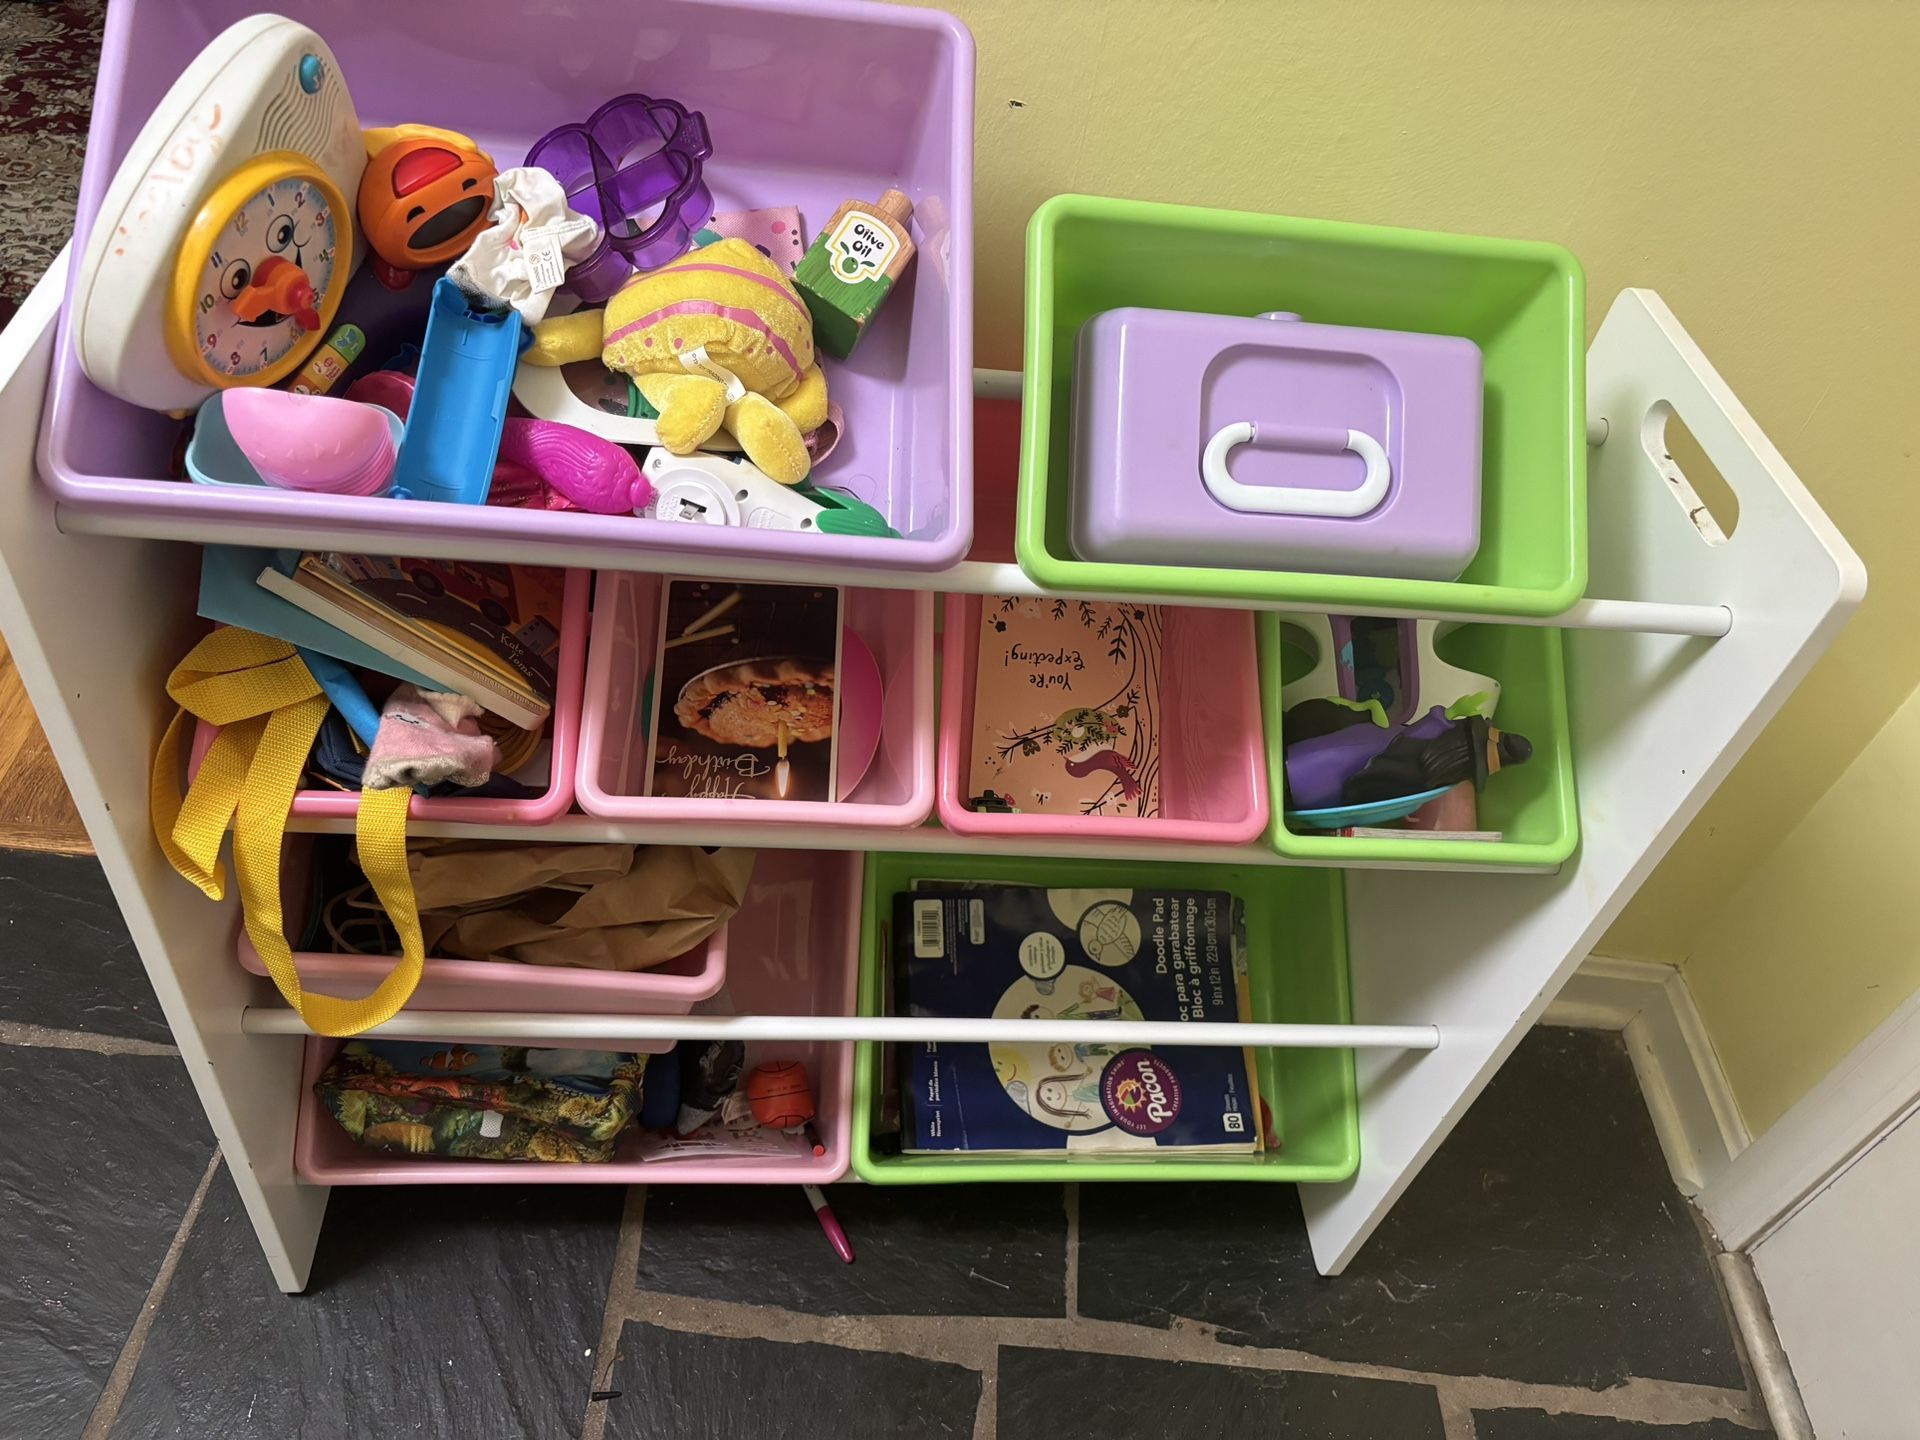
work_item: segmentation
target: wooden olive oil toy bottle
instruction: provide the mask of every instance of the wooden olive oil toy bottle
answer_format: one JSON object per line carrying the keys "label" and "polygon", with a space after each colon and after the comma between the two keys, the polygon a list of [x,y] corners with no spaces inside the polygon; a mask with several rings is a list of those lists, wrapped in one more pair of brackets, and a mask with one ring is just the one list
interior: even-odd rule
{"label": "wooden olive oil toy bottle", "polygon": [[875,202],[851,199],[843,203],[800,261],[793,282],[810,310],[817,347],[842,360],[853,352],[869,323],[916,252],[906,226],[913,213],[912,201],[900,190],[890,188]]}

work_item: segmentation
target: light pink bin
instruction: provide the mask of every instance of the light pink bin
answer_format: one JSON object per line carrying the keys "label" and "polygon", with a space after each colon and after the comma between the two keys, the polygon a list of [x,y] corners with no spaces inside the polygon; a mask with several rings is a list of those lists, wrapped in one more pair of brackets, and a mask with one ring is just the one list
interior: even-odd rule
{"label": "light pink bin", "polygon": [[[830,1183],[846,1173],[850,1154],[852,1046],[846,1043],[751,1044],[747,1057],[749,1067],[771,1060],[797,1060],[807,1065],[817,1105],[816,1126],[826,1151],[820,1157],[796,1152],[791,1158],[710,1158],[640,1161],[631,1155],[639,1135],[630,1133],[614,1162],[601,1166],[401,1158],[363,1149],[342,1132],[311,1090],[341,1041],[314,1037],[305,1044],[300,1108],[294,1139],[294,1165],[300,1179],[319,1184],[621,1183]],[[747,902],[729,925],[730,966],[724,995],[700,1008],[705,1011],[757,1014],[853,1014],[858,966],[861,858],[858,854],[797,851],[762,851]]]}
{"label": "light pink bin", "polygon": [[[589,628],[589,597],[593,576],[589,570],[567,571],[560,623],[561,634],[555,698],[549,724],[550,752],[549,781],[544,793],[528,798],[447,796],[414,798],[409,805],[409,820],[465,822],[475,824],[539,826],[548,823],[572,807],[579,738],[583,676]],[[295,793],[290,812],[293,817],[353,818],[357,814],[360,792],[328,789],[303,789]],[[218,729],[203,722],[197,726],[190,761],[190,774],[196,771]]]}
{"label": "light pink bin", "polygon": [[660,578],[652,575],[605,572],[599,575],[581,726],[577,798],[581,809],[594,816],[618,820],[688,820],[773,825],[834,825],[905,828],[924,823],[932,809],[934,786],[933,598],[930,592],[844,590],[843,620],[871,649],[886,688],[882,732],[874,758],[858,788],[845,802],[795,802],[649,797],[641,794],[647,771],[648,738],[643,723],[659,622]]}
{"label": "light pink bin", "polygon": [[[724,927],[703,944],[651,970],[616,972],[500,962],[429,958],[407,1009],[520,1012],[530,1014],[600,1012],[612,1015],[682,1014],[720,989],[726,976],[727,931]],[[315,991],[352,998],[369,993],[397,962],[399,957],[300,952],[294,955],[303,983]],[[604,1037],[568,1042],[576,1048],[613,1048],[660,1052],[671,1048],[671,1042],[614,1042]],[[243,930],[236,941],[240,965],[251,973],[264,976],[267,968]]]}
{"label": "light pink bin", "polygon": [[975,812],[966,808],[982,597],[950,595],[945,598],[937,803],[941,825],[961,835],[1122,839],[1151,844],[1245,844],[1265,833],[1269,808],[1253,617],[1248,611],[1166,606],[1161,691],[1161,816],[1152,818]]}
{"label": "light pink bin", "polygon": [[[727,976],[728,931],[724,926],[702,944],[648,971],[619,972],[428,957],[419,983],[408,1003],[408,1009],[558,1013],[602,1012],[611,1015],[682,1015],[720,990]],[[369,994],[398,961],[397,956],[294,952],[302,984],[315,991],[352,999]],[[287,934],[298,935],[306,928],[311,901],[310,870],[311,836],[289,835],[281,863]],[[252,974],[266,976],[266,966],[243,927],[238,928],[236,945],[239,964]],[[621,1048],[660,1052],[671,1048],[669,1041],[613,1045],[596,1040],[578,1043],[584,1048]]]}

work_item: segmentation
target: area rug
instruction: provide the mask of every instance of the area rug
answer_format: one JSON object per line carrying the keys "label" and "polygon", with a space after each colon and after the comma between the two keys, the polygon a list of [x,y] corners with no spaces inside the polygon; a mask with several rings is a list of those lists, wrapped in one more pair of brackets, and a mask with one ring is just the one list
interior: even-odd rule
{"label": "area rug", "polygon": [[59,0],[52,4],[27,0],[0,0],[0,322],[7,320],[70,236],[84,151],[106,0]]}

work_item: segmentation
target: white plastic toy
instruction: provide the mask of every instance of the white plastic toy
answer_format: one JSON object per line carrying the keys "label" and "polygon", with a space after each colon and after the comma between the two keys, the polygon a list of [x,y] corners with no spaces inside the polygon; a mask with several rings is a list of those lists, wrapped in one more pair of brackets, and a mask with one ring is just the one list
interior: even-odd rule
{"label": "white plastic toy", "polygon": [[651,518],[678,522],[793,530],[816,529],[822,505],[798,488],[777,483],[749,462],[702,454],[680,457],[659,446],[649,452],[641,473],[652,483],[657,497],[644,513]]}
{"label": "white plastic toy", "polygon": [[366,157],[357,116],[332,52],[314,31],[280,16],[256,15],[232,25],[208,45],[171,88],[135,139],[101,203],[76,280],[71,315],[79,362],[94,384],[131,403],[162,411],[188,411],[220,387],[272,384],[291,375],[326,336],[358,256],[353,205]]}
{"label": "white plastic toy", "polygon": [[[513,397],[535,418],[568,424],[618,444],[655,446],[659,443],[656,422],[651,418],[614,414],[589,403],[573,389],[567,378],[567,368],[521,362],[517,367],[512,386]],[[727,431],[721,430],[703,444],[703,452],[739,453],[740,446]]]}

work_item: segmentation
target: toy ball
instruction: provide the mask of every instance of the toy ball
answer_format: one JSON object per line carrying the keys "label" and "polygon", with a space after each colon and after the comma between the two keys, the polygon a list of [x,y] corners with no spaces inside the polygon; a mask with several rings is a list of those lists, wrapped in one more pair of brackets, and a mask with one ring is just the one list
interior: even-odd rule
{"label": "toy ball", "polygon": [[356,206],[364,238],[379,259],[396,271],[422,270],[458,259],[488,224],[497,172],[492,159],[465,135],[425,126],[407,125],[367,132],[368,162],[360,183]]}
{"label": "toy ball", "polygon": [[792,1130],[812,1119],[816,1112],[806,1068],[798,1062],[778,1061],[759,1065],[750,1075],[747,1087],[748,1100],[754,1118],[761,1125],[782,1130]]}

